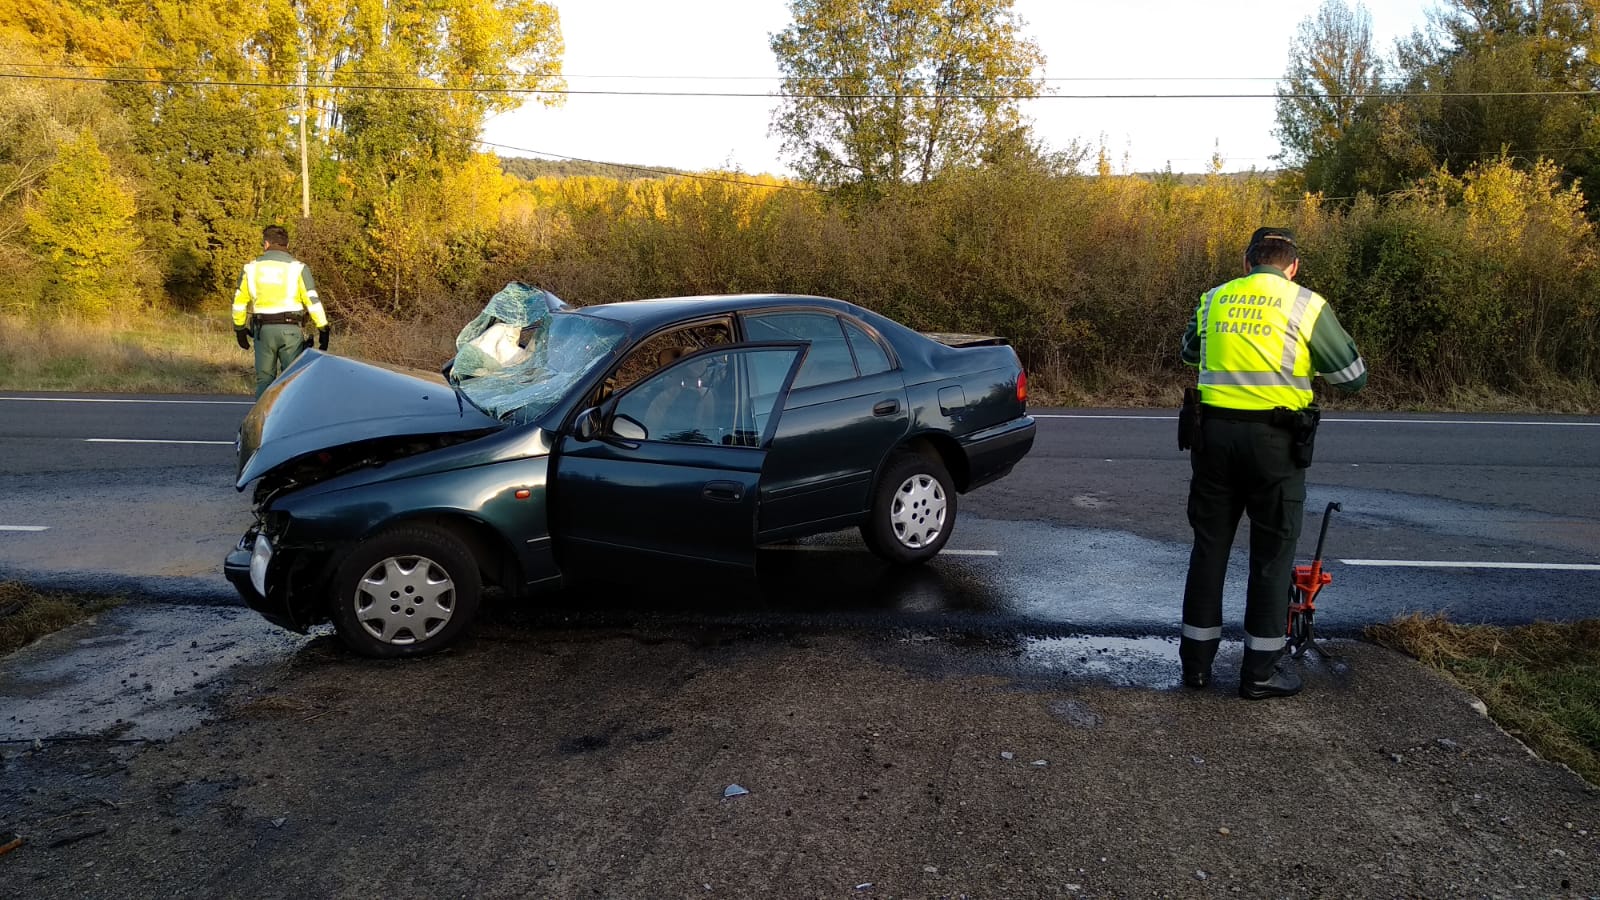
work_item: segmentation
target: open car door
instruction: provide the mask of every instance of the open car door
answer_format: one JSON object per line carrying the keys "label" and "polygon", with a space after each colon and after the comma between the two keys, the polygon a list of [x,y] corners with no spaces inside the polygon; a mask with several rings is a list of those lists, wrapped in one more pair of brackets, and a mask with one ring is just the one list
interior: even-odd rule
{"label": "open car door", "polygon": [[752,569],[761,474],[780,410],[807,347],[802,344],[742,344],[711,347],[678,360],[579,416],[576,425],[560,438],[555,458],[550,509],[557,559],[565,575],[623,580],[660,576],[663,566],[689,562]]}

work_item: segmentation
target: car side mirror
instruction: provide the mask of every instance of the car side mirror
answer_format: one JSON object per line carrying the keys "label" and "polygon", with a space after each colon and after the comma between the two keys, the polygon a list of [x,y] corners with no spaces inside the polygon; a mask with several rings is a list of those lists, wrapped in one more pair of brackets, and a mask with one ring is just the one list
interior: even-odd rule
{"label": "car side mirror", "polygon": [[575,425],[574,435],[578,440],[586,442],[596,440],[602,434],[604,427],[604,420],[602,411],[598,406],[583,411],[579,415]]}

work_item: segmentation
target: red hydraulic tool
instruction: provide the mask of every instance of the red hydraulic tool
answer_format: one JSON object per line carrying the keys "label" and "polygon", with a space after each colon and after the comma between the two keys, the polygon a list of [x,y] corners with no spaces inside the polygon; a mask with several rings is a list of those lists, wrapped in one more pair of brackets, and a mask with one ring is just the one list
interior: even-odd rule
{"label": "red hydraulic tool", "polygon": [[1301,657],[1309,646],[1325,659],[1336,658],[1315,641],[1313,627],[1316,596],[1323,587],[1331,583],[1332,575],[1322,570],[1323,549],[1332,512],[1343,510],[1339,503],[1330,501],[1325,510],[1314,557],[1310,565],[1296,566],[1293,571],[1293,579],[1290,591],[1286,638],[1290,656],[1296,658]]}

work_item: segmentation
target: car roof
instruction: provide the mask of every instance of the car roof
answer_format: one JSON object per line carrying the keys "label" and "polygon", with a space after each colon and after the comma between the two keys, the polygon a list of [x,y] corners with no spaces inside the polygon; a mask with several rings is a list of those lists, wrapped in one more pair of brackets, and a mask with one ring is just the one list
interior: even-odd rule
{"label": "car roof", "polygon": [[861,308],[841,300],[817,296],[790,294],[736,294],[657,298],[594,305],[578,308],[573,311],[605,318],[649,329],[674,322],[701,316],[725,314],[744,310],[791,306],[797,308],[823,308],[859,315],[863,312]]}

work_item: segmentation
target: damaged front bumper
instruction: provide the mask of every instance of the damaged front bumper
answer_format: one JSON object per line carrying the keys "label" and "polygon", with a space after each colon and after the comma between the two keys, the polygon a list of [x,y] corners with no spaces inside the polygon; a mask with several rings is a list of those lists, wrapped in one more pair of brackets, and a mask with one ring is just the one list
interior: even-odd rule
{"label": "damaged front bumper", "polygon": [[302,633],[318,620],[310,609],[299,609],[288,599],[301,592],[288,589],[296,573],[304,571],[307,560],[301,555],[284,552],[257,524],[245,532],[236,546],[225,558],[223,566],[224,575],[248,606],[276,625]]}

